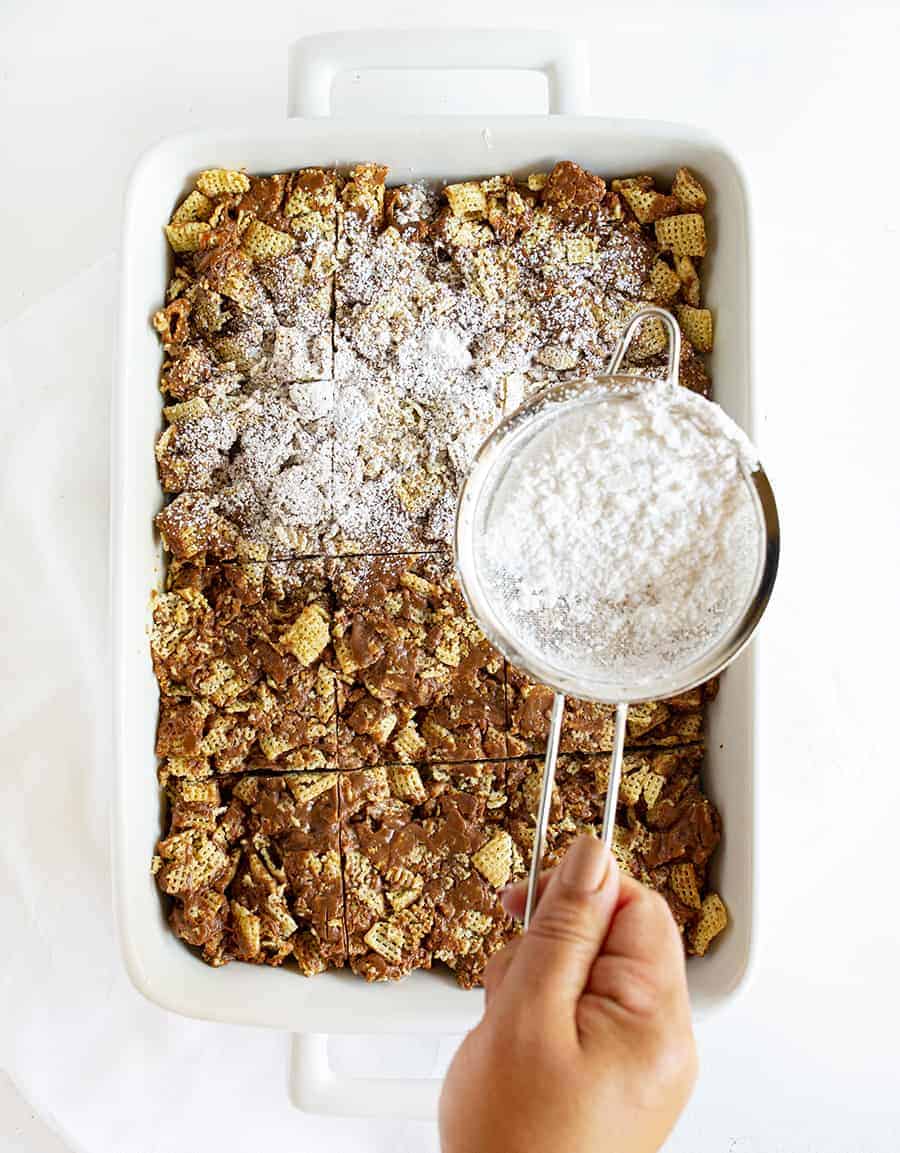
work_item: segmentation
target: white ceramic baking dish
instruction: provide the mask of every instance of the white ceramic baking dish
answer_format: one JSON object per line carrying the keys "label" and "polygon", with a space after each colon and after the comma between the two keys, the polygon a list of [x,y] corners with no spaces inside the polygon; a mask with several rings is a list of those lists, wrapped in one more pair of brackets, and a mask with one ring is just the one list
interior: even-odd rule
{"label": "white ceramic baking dish", "polygon": [[[302,1108],[339,1113],[433,1117],[439,1083],[429,1079],[340,1079],[328,1067],[324,1036],[329,1033],[463,1033],[479,1019],[483,999],[438,973],[415,973],[400,983],[370,986],[346,973],[328,973],[306,981],[293,971],[234,964],[218,971],[204,966],[169,930],[148,865],[160,828],[154,757],[157,693],[146,643],[151,588],[160,584],[164,565],[151,520],[162,503],[151,446],[160,423],[159,345],[148,321],[168,281],[169,255],[161,227],[199,169],[237,165],[261,172],[374,159],[390,165],[392,181],[422,178],[454,180],[496,172],[541,170],[565,157],[603,174],[651,171],[667,178],[680,163],[697,170],[710,193],[711,256],[705,269],[706,299],[716,315],[717,333],[711,368],[718,401],[751,433],[750,247],[746,188],[736,163],[722,146],[694,128],[655,122],[586,117],[587,74],[578,45],[546,33],[351,33],[300,41],[291,52],[290,120],[166,139],[142,158],[130,181],[124,218],[118,360],[114,383],[112,453],[112,581],[116,771],[114,818],[114,872],[121,945],[131,981],[147,997],[165,1008],[194,1017],[294,1031],[293,1093]],[[729,906],[732,923],[708,957],[689,963],[690,990],[697,1017],[730,999],[748,976],[754,925],[754,697],[753,656],[745,655],[726,675],[709,719],[707,787],[723,816],[725,833],[713,879]],[[486,77],[526,71],[545,77],[550,116],[328,117],[335,82],[359,86],[369,73],[398,92],[398,71],[412,68],[455,71],[452,79],[486,83]],[[406,71],[402,113],[417,105],[411,89],[426,77]]]}

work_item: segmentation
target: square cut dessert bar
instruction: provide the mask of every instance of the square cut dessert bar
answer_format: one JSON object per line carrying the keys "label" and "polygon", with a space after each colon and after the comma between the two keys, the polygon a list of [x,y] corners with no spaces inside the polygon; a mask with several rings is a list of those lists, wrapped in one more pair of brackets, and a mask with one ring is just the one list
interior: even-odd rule
{"label": "square cut dessert bar", "polygon": [[490,802],[504,767],[497,763],[460,766],[384,766],[340,774],[342,838],[348,954],[352,970],[371,981],[395,979],[440,960],[452,969],[463,988],[479,984],[488,958],[519,930],[500,905],[498,894],[503,885],[524,875],[525,866],[510,835],[491,819]]}
{"label": "square cut dessert bar", "polygon": [[[626,747],[682,745],[702,740],[705,707],[718,693],[718,680],[714,679],[689,691],[665,700],[633,705],[629,708]],[[549,719],[554,694],[551,688],[534,682],[524,673],[507,664],[506,677],[509,755],[514,757],[533,752],[543,752],[549,727]],[[606,752],[612,750],[616,707],[567,697],[560,744],[561,752]]]}
{"label": "square cut dessert bar", "polygon": [[[650,176],[607,182],[567,161],[547,173],[534,173],[524,182],[505,175],[450,185],[438,193],[422,183],[386,188],[387,168],[373,164],[356,166],[341,189],[335,294],[335,389],[334,512],[339,552],[416,550],[450,542],[456,493],[476,449],[504,411],[512,411],[527,393],[551,381],[604,370],[619,334],[634,311],[649,301],[674,306],[685,334],[681,368],[682,383],[704,393],[710,389],[700,354],[711,348],[712,320],[701,307],[699,261],[706,249],[703,188],[687,169],[679,169],[668,195],[655,190]],[[666,340],[660,322],[647,321],[630,349],[629,368],[655,377],[664,375]]]}
{"label": "square cut dessert bar", "polygon": [[160,484],[166,492],[184,495],[176,511],[156,517],[164,542],[177,558],[193,555],[180,537],[167,531],[170,519],[175,516],[194,524],[194,537],[203,540],[203,518],[214,517],[234,542],[227,555],[239,556],[242,548],[273,557],[321,552],[329,528],[332,506],[331,381],[298,383],[285,390],[260,388],[248,396],[188,400],[162,409],[168,424],[155,446]]}
{"label": "square cut dessert bar", "polygon": [[450,558],[443,554],[345,557],[329,561],[335,601],[331,639],[338,673],[338,767],[345,769],[390,762],[477,761],[507,755],[503,658],[487,641],[467,610],[454,577]]}
{"label": "square cut dessert bar", "polygon": [[413,385],[403,386],[364,363],[339,351],[335,359],[339,375],[335,381],[333,475],[332,497],[334,540],[327,543],[328,550],[344,555],[360,553],[429,551],[449,547],[452,536],[458,493],[476,451],[503,415],[502,390],[461,375],[447,377],[441,390],[427,397]]}
{"label": "square cut dessert bar", "polygon": [[155,598],[150,650],[161,696],[157,744],[161,781],[172,777],[201,778],[259,767],[280,770],[333,767],[337,751],[335,675],[330,633],[332,604],[323,561],[295,561],[249,564],[203,564],[176,562],[170,567],[166,592]]}
{"label": "square cut dessert bar", "polygon": [[331,316],[336,233],[336,173],[316,168],[261,177],[234,170],[217,169],[200,173],[193,190],[176,209],[165,231],[176,260],[163,307],[152,319],[166,351],[160,389],[175,401],[225,396],[267,385],[283,385],[323,379],[331,375]]}
{"label": "square cut dessert bar", "polygon": [[477,448],[503,414],[505,380],[501,373],[472,366],[471,333],[460,320],[461,313],[474,318],[479,308],[436,243],[432,228],[440,210],[439,195],[421,184],[385,191],[386,168],[363,164],[352,171],[341,192],[335,299],[335,412],[334,505],[340,552],[421,551],[450,541],[458,487]]}
{"label": "square cut dessert bar", "polygon": [[[702,745],[626,753],[612,848],[621,869],[664,896],[683,935],[688,953],[702,954],[728,921],[721,897],[709,889],[708,864],[720,840],[720,818],[715,808],[703,792],[699,776],[703,760]],[[559,758],[550,814],[544,868],[558,865],[574,838],[583,833],[601,834],[610,762],[609,755],[566,755]],[[507,762],[504,772],[506,803],[497,811],[524,861],[530,861],[543,772],[543,761]]]}
{"label": "square cut dessert bar", "polygon": [[307,976],[344,963],[346,955],[340,858],[337,775],[333,773],[294,773],[276,777],[249,776],[200,781],[172,780],[167,791],[170,804],[168,833],[158,844],[152,867],[160,890],[172,899],[169,920],[177,936],[198,950],[203,960],[216,967],[233,960],[276,966],[291,958]]}
{"label": "square cut dessert bar", "polygon": [[[704,220],[705,192],[688,169],[678,169],[670,194],[657,191],[649,175],[610,182],[565,160],[546,173],[533,173],[523,183],[506,176],[448,186],[443,192],[448,205],[439,222],[440,238],[465,279],[480,291],[492,314],[477,344],[476,361],[517,370],[527,392],[549,381],[602,373],[625,325],[635,311],[648,302],[674,307],[685,337],[681,370],[682,384],[706,393],[709,383],[699,354],[710,350],[712,342],[712,316],[700,307],[700,276],[697,264],[707,249]],[[664,373],[666,338],[659,321],[645,321],[629,350],[625,369],[658,376]]]}
{"label": "square cut dessert bar", "polygon": [[235,535],[266,546],[270,555],[291,556],[320,551],[331,518],[332,388],[331,380],[333,275],[336,232],[336,173],[312,169],[267,177],[251,177],[240,171],[216,170],[201,173],[195,188],[177,209],[166,231],[176,259],[165,306],[153,318],[166,351],[160,387],[169,402],[164,410],[167,425],[155,448],[163,490],[192,496],[180,502],[178,516],[190,522],[193,509],[210,508]]}

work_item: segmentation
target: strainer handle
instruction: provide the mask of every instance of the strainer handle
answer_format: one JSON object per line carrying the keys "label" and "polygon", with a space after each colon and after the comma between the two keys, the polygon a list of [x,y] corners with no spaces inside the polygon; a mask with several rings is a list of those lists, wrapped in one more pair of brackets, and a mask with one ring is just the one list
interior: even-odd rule
{"label": "strainer handle", "polygon": [[605,846],[611,848],[614,834],[617,803],[621,780],[628,711],[628,703],[620,702],[616,707],[616,715],[614,735],[602,828],[602,839]]}
{"label": "strainer handle", "polygon": [[557,692],[554,696],[551,712],[548,734],[541,794],[538,808],[526,900],[524,919],[524,929],[528,929],[536,902],[546,841],[547,828],[549,819],[564,710],[565,698],[564,694]]}
{"label": "strainer handle", "polygon": [[622,332],[612,355],[608,369],[608,375],[615,375],[620,369],[628,349],[641,323],[648,318],[655,317],[664,325],[668,338],[668,356],[666,378],[669,383],[678,384],[681,346],[681,335],[679,326],[670,312],[656,306],[649,305],[641,308],[632,315]]}
{"label": "strainer handle", "polygon": [[[548,733],[541,793],[537,814],[524,917],[524,928],[528,929],[535,907],[543,862],[565,703],[565,695],[557,692],[554,696]],[[609,849],[613,842],[617,804],[621,778],[627,724],[628,704],[623,702],[616,705],[615,726],[601,836],[604,845]]]}

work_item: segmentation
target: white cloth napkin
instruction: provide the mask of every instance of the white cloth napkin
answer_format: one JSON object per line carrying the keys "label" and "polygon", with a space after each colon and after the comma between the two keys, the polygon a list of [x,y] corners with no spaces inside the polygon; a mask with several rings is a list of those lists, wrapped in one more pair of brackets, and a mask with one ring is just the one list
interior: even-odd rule
{"label": "white cloth napkin", "polygon": [[[117,290],[115,256],[109,255],[0,330],[2,564],[0,574],[4,658],[0,702],[2,836],[0,840],[0,1060],[25,1096],[74,1149],[94,1153],[179,1153],[200,1149],[323,1148],[380,1153],[438,1149],[434,1125],[322,1118],[297,1112],[288,1099],[289,1038],[286,1034],[186,1020],[153,1007],[131,988],[121,963],[113,925],[108,840],[108,803],[112,778],[107,610],[108,414]],[[343,1039],[332,1046],[332,1061],[347,1072],[391,1071],[409,1075],[445,1065],[448,1049],[427,1038],[399,1040]]]}

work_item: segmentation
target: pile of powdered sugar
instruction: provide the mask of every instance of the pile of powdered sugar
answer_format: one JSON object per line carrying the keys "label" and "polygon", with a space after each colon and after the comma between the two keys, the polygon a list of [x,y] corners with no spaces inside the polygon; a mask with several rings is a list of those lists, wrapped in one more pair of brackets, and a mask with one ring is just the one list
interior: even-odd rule
{"label": "pile of powdered sugar", "polygon": [[759,530],[755,503],[742,469],[756,465],[753,446],[719,407],[678,386],[653,382],[626,394],[607,393],[589,404],[550,404],[496,486],[488,520],[477,544],[481,580],[508,631],[527,649],[573,674],[639,685],[674,673],[705,653],[739,619],[754,590],[759,558]]}

